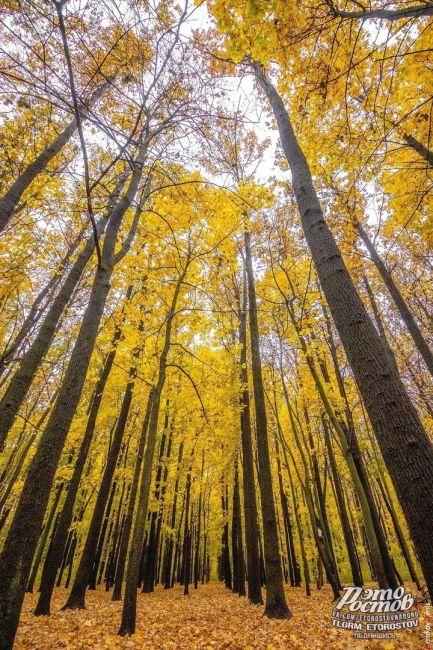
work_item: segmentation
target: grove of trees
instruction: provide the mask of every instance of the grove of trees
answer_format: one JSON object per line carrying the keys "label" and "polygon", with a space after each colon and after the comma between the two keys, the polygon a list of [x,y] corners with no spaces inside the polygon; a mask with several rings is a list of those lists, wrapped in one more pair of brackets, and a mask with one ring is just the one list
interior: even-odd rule
{"label": "grove of trees", "polygon": [[329,601],[339,598],[343,586],[373,583],[386,590],[409,582],[423,600],[433,596],[433,226],[432,64],[433,4],[424,0],[391,2],[259,0],[185,0],[9,0],[0,7],[0,650],[12,649],[26,593],[37,594],[34,616],[50,616],[55,589],[65,586],[64,610],[85,608],[88,590],[106,589],[105,598],[123,602],[116,629],[121,637],[135,634],[138,594],[182,585],[184,597],[218,579],[271,619],[292,619],[291,599],[329,585]]}

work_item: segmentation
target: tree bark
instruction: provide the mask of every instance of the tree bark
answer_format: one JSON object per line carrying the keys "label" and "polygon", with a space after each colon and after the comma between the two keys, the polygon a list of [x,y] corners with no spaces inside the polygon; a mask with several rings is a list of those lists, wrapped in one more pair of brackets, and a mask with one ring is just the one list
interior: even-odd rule
{"label": "tree bark", "polygon": [[[77,122],[74,117],[64,129],[36,158],[33,162],[29,164],[4,195],[0,199],[0,234],[9,222],[20,201],[23,194],[38,175],[45,170],[50,161],[56,156],[72,137],[77,128]],[[90,110],[99,100],[102,96],[113,83],[114,77],[112,77],[103,82],[92,94],[81,108],[80,113],[84,119]]]}
{"label": "tree bark", "polygon": [[356,228],[369,253],[370,257],[377,269],[394,302],[406,327],[411,335],[417,349],[424,361],[433,378],[433,354],[407,305],[407,304],[396,285],[391,275],[379,255],[373,243],[364,229],[361,224],[357,223]]}
{"label": "tree bark", "polygon": [[323,417],[323,422],[325,442],[331,469],[340,520],[347,551],[352,575],[353,585],[363,587],[363,580],[355,543],[348,515],[347,508],[342,485],[336,462],[332,443],[327,423]]}
{"label": "tree bark", "polygon": [[415,409],[399,376],[391,365],[382,342],[353,284],[335,240],[325,221],[314,187],[308,164],[297,140],[288,114],[281,98],[259,64],[255,64],[254,68],[257,79],[269,100],[276,118],[284,151],[292,172],[292,183],[306,239],[313,257],[321,285],[377,438],[387,467],[401,502],[430,593],[433,598],[433,519],[430,515],[433,510],[433,447],[422,425]]}
{"label": "tree bark", "polygon": [[174,531],[176,523],[177,506],[179,485],[179,475],[183,453],[183,442],[181,442],[179,446],[178,453],[177,470],[172,508],[170,526],[171,530],[168,541],[166,551],[164,575],[164,588],[167,589],[173,587],[173,576],[172,567],[174,544]]}
{"label": "tree bark", "polygon": [[119,257],[115,255],[115,247],[120,226],[127,210],[136,196],[143,171],[143,165],[146,149],[143,145],[133,165],[134,169],[128,189],[111,213],[103,247],[103,264],[96,271],[89,300],[75,345],[55,404],[28,472],[17,508],[0,557],[0,649],[11,647],[15,636],[32,561],[58,462],[81,395],[109,290],[114,266]]}
{"label": "tree bark", "polygon": [[233,499],[232,516],[232,547],[233,569],[233,591],[241,595],[245,595],[245,586],[243,556],[243,541],[241,515],[240,493],[239,486],[239,480],[238,459],[236,455],[234,463]]}
{"label": "tree bark", "polygon": [[258,514],[255,486],[254,472],[253,440],[251,427],[250,396],[248,385],[247,350],[247,289],[245,276],[242,303],[242,308],[240,313],[239,340],[241,347],[239,364],[240,368],[240,378],[242,387],[240,424],[241,428],[243,492],[245,527],[245,536],[247,563],[247,573],[248,599],[251,604],[263,604],[261,589],[260,561],[258,543],[259,537]]}
{"label": "tree bark", "polygon": [[245,256],[249,305],[249,319],[251,343],[252,368],[256,421],[256,429],[259,471],[259,483],[262,506],[265,568],[266,572],[266,597],[265,614],[271,618],[290,618],[291,614],[286,602],[283,586],[283,578],[279,551],[276,512],[273,494],[273,487],[267,426],[267,419],[261,366],[260,345],[254,275],[252,261],[250,238],[250,233],[245,232]]}
{"label": "tree bark", "polygon": [[189,253],[185,265],[177,281],[170,308],[166,319],[164,343],[159,362],[158,378],[155,387],[147,440],[139,489],[139,498],[129,554],[126,576],[125,594],[121,625],[118,634],[122,636],[130,635],[135,633],[137,589],[141,555],[141,547],[147,518],[153,459],[156,445],[158,419],[159,415],[161,396],[166,377],[168,353],[170,349],[173,323],[176,311],[176,307],[181,288],[191,260]]}
{"label": "tree bark", "polygon": [[[0,402],[0,452],[4,445],[8,433],[32,383],[40,363],[48,351],[64,310],[80,280],[83,272],[95,249],[94,237],[90,237],[86,244],[69,271],[62,286],[48,311],[32,344],[21,360],[20,365],[13,376]],[[103,217],[97,224],[98,236],[102,235],[107,225],[111,210],[108,214]],[[124,182],[123,177],[112,194],[111,201],[117,197]]]}
{"label": "tree bark", "polygon": [[143,422],[137,453],[137,457],[134,469],[134,473],[131,487],[126,518],[124,524],[114,586],[112,600],[117,601],[121,599],[121,594],[127,554],[137,494],[139,480],[142,466],[148,428],[153,400],[154,391],[151,387],[148,398],[145,416]]}
{"label": "tree bark", "polygon": [[[121,327],[116,327],[111,344],[111,348],[107,356],[93,394],[85,431],[61,513],[52,543],[46,557],[41,579],[40,595],[35,610],[35,615],[49,615],[51,600],[56,578],[57,571],[60,566],[73,516],[73,510],[82,475],[88,455],[105,386],[112,368],[117,350],[117,345],[121,335]],[[132,286],[127,291],[126,301],[131,296]]]}

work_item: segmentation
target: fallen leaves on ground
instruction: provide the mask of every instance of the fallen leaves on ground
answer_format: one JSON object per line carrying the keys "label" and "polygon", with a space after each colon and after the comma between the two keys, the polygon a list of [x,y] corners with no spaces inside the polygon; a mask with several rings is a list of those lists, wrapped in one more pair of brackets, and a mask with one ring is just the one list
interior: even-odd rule
{"label": "fallen leaves on ground", "polygon": [[422,648],[424,634],[423,621],[416,631],[397,633],[394,640],[355,640],[349,631],[331,628],[332,597],[328,588],[313,592],[309,599],[301,589],[287,588],[287,598],[294,617],[290,620],[270,620],[263,616],[263,608],[250,606],[245,598],[231,593],[218,583],[213,583],[191,590],[190,596],[185,597],[180,586],[170,590],[159,588],[152,594],[139,594],[137,610],[137,633],[129,638],[117,636],[122,604],[110,602],[111,595],[102,590],[87,592],[87,609],[78,611],[61,611],[66,598],[66,590],[60,588],[55,591],[51,617],[34,617],[33,612],[38,594],[31,594],[26,597],[14,650],[137,650],[276,650],[357,649],[388,650]]}

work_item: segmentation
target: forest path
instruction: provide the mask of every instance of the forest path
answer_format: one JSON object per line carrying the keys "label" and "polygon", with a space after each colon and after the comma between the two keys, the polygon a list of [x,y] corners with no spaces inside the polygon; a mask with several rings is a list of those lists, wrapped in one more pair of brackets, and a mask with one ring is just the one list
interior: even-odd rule
{"label": "forest path", "polygon": [[103,589],[87,592],[87,609],[83,611],[60,611],[67,597],[66,589],[55,589],[51,617],[34,617],[32,613],[38,594],[27,595],[14,650],[78,650],[91,648],[95,650],[200,650],[269,650],[358,649],[381,649],[385,650],[423,648],[423,622],[415,633],[397,633],[396,639],[389,641],[356,641],[349,631],[333,629],[331,625],[332,602],[330,589],[326,587],[320,591],[314,590],[309,600],[301,589],[287,588],[287,598],[294,617],[289,621],[270,620],[262,616],[263,608],[248,606],[247,599],[228,592],[220,583],[211,583],[196,590],[191,588],[191,595],[184,598],[181,586],[164,592],[159,586],[153,594],[139,594],[137,612],[137,633],[132,637],[117,637],[121,611],[121,602],[113,603]]}

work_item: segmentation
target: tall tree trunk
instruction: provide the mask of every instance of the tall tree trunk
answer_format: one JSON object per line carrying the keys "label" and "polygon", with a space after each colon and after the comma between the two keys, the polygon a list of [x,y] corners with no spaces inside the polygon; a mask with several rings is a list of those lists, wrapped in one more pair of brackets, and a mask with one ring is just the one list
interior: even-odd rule
{"label": "tall tree trunk", "polygon": [[137,591],[137,585],[140,568],[141,548],[147,518],[153,459],[156,445],[157,429],[162,391],[165,383],[167,367],[167,359],[171,344],[172,328],[179,294],[191,261],[191,257],[189,253],[184,267],[177,281],[170,308],[166,318],[164,343],[159,362],[158,378],[155,387],[147,440],[143,463],[139,492],[139,499],[130,548],[126,577],[125,597],[122,613],[122,619],[119,633],[122,637],[135,633]]}
{"label": "tall tree trunk", "polygon": [[[69,271],[60,289],[48,311],[33,342],[23,357],[6,390],[0,402],[0,452],[3,447],[8,433],[32,383],[38,369],[39,365],[49,349],[51,343],[65,308],[72,296],[81,278],[82,274],[94,251],[95,247],[94,238],[90,237]],[[110,212],[102,217],[97,225],[98,236],[102,235],[107,225]],[[112,202],[118,197],[125,180],[124,175],[112,195],[110,202],[112,212]]]}
{"label": "tall tree trunk", "polygon": [[[278,477],[281,506],[283,517],[286,545],[289,569],[289,576],[291,587],[299,586],[300,580],[299,570],[295,571],[298,564],[293,539],[293,533],[290,518],[289,508],[287,495],[284,487],[282,473],[280,454],[277,434],[275,437],[276,456],[277,462],[277,473]],[[278,418],[278,413],[276,403],[275,408],[276,415]],[[280,429],[280,424],[278,421],[277,425]]]}
{"label": "tall tree trunk", "polygon": [[[158,510],[154,510],[151,514],[150,519],[150,526],[145,567],[144,571],[143,588],[143,593],[149,593],[154,592],[156,561],[157,561],[158,543],[157,531],[158,523]],[[161,438],[158,465],[155,480],[154,496],[157,508],[159,508],[159,502],[161,494],[161,483],[163,472],[163,460],[165,452],[166,434],[169,422],[169,415],[168,408],[169,404],[167,399],[166,404],[166,412],[164,426]]]}
{"label": "tall tree trunk", "polygon": [[[93,436],[97,418],[106,384],[112,368],[117,350],[118,342],[121,336],[121,327],[116,327],[111,343],[111,348],[107,356],[102,370],[99,376],[91,402],[85,431],[66,496],[52,543],[46,557],[41,579],[40,595],[35,610],[35,615],[49,615],[51,600],[56,578],[57,571],[60,565],[73,516],[73,509]],[[132,292],[132,287],[128,287],[126,298],[127,302]]]}
{"label": "tall tree trunk", "polygon": [[189,595],[189,588],[191,568],[191,536],[190,513],[191,478],[191,466],[187,474],[186,483],[185,521],[184,528],[183,557],[183,562],[184,566],[183,573],[184,595]]}
{"label": "tall tree trunk", "polygon": [[[77,122],[74,117],[64,129],[36,158],[33,162],[29,164],[15,181],[9,189],[0,199],[0,234],[9,222],[20,201],[23,194],[38,175],[45,170],[50,161],[58,154],[71,138],[77,129]],[[80,112],[83,118],[86,117],[90,109],[94,106],[113,83],[114,77],[106,79],[92,94],[84,104],[80,108]]]}
{"label": "tall tree trunk", "polygon": [[223,477],[221,480],[221,497],[223,521],[224,521],[221,538],[222,558],[222,566],[224,582],[226,588],[231,590],[233,585],[232,578],[232,573],[230,557],[229,534],[229,516],[228,487],[225,483]]}
{"label": "tall tree trunk", "polygon": [[202,450],[202,458],[200,480],[200,488],[198,504],[197,520],[197,528],[195,542],[195,550],[194,573],[194,588],[197,589],[200,576],[200,551],[201,539],[202,517],[203,491],[204,460],[204,450]]}
{"label": "tall tree trunk", "polygon": [[177,470],[171,516],[170,527],[171,529],[166,550],[164,577],[164,588],[167,589],[173,587],[172,571],[172,567],[174,544],[174,531],[176,523],[177,506],[179,485],[179,476],[183,453],[183,442],[181,442],[178,451]]}
{"label": "tall tree trunk", "polygon": [[407,329],[411,335],[417,349],[424,361],[428,370],[433,378],[433,353],[426,341],[407,304],[394,281],[391,274],[386,267],[379,255],[376,248],[361,224],[357,223],[356,228],[369,253],[370,257],[377,269],[395,304]]}
{"label": "tall tree trunk", "polygon": [[105,510],[110,493],[110,489],[117,463],[132,400],[136,370],[134,366],[130,372],[131,379],[128,383],[125,390],[119,416],[114,434],[109,450],[90,525],[72,588],[66,603],[63,609],[85,609],[85,595],[91,574]]}
{"label": "tall tree trunk", "polygon": [[260,561],[258,543],[259,537],[258,514],[254,475],[253,439],[251,426],[250,403],[250,395],[248,385],[247,350],[247,296],[246,277],[244,277],[244,283],[242,303],[242,307],[240,311],[239,340],[241,348],[239,361],[242,390],[240,401],[241,407],[240,423],[241,429],[243,494],[244,508],[247,569],[248,599],[251,604],[263,604],[261,589]]}
{"label": "tall tree trunk", "polygon": [[143,457],[146,441],[153,400],[154,390],[152,387],[149,393],[146,410],[138,446],[137,455],[131,487],[126,518],[124,524],[117,566],[114,586],[112,600],[117,601],[121,599],[121,594],[127,554],[131,531],[139,481],[143,461]]}
{"label": "tall tree trunk", "polygon": [[240,497],[239,480],[238,459],[236,454],[234,465],[233,497],[232,520],[232,547],[233,569],[233,591],[241,595],[245,595],[245,581],[243,555],[243,538],[242,531],[241,510]]}
{"label": "tall tree trunk", "polygon": [[[308,441],[311,452],[310,454],[315,490],[317,497],[317,511],[323,529],[322,533],[329,552],[330,560],[332,567],[332,573],[336,578],[338,589],[341,590],[341,586],[335,554],[333,546],[331,533],[328,518],[325,499],[325,495],[322,486],[318,462],[311,433],[308,412],[304,404],[304,416],[308,431]],[[324,569],[328,569],[327,564]]]}
{"label": "tall tree trunk", "polygon": [[61,388],[28,473],[13,520],[0,557],[0,649],[12,646],[16,631],[32,561],[58,462],[81,395],[110,287],[110,282],[115,264],[120,258],[118,253],[115,257],[115,247],[119,229],[126,211],[136,196],[142,175],[146,149],[143,145],[133,165],[134,169],[128,189],[112,211],[103,245],[103,263],[96,271],[90,297]]}
{"label": "tall tree trunk", "polygon": [[276,512],[273,494],[273,487],[267,426],[267,420],[260,354],[260,345],[254,275],[252,261],[250,242],[250,233],[245,232],[245,252],[248,292],[249,306],[249,319],[251,343],[252,368],[256,421],[256,428],[259,469],[259,482],[262,506],[265,566],[266,574],[266,597],[265,614],[271,618],[290,618],[291,614],[287,606],[283,586],[283,578],[279,551]]}
{"label": "tall tree trunk", "polygon": [[387,353],[353,284],[337,244],[325,221],[314,187],[308,164],[297,140],[287,111],[281,98],[258,63],[253,67],[257,79],[269,100],[277,122],[284,151],[292,172],[292,182],[306,239],[311,251],[319,279],[372,424],[386,464],[405,514],[430,593],[433,598],[433,518],[429,515],[433,510],[433,447],[400,378],[389,362]]}
{"label": "tall tree trunk", "polygon": [[[302,527],[296,494],[286,450],[283,444],[282,446],[285,464],[289,480],[295,517],[296,525],[301,553],[306,592],[307,597],[311,595],[310,584],[310,574],[308,561],[305,549],[304,537]],[[297,570],[299,571],[299,566]]]}
{"label": "tall tree trunk", "polygon": [[[339,595],[340,584],[337,567],[329,547],[329,542],[324,531],[325,528],[322,522],[320,509],[316,510],[314,506],[314,496],[312,492],[313,481],[310,474],[310,467],[305,454],[300,435],[294,416],[291,405],[289,401],[286,389],[285,388],[284,393],[291,426],[296,444],[298,448],[304,470],[305,481],[302,481],[301,475],[290,450],[294,467],[302,487],[309,516],[314,539],[316,544],[320,559],[325,568],[327,577],[331,585],[333,591],[334,599],[338,599]],[[287,444],[280,430],[280,437],[282,444],[285,450]],[[285,385],[282,376],[283,389]]]}
{"label": "tall tree trunk", "polygon": [[323,419],[323,424],[325,441],[334,485],[337,504],[341,525],[348,555],[352,576],[352,581],[355,586],[362,587],[363,583],[362,575],[353,534],[350,524],[345,498],[335,458],[334,452],[327,422]]}

